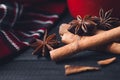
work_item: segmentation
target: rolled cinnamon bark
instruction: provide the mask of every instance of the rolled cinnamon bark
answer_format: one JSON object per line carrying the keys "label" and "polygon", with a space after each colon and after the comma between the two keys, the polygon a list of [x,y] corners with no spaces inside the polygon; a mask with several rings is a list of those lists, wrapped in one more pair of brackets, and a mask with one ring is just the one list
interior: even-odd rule
{"label": "rolled cinnamon bark", "polygon": [[86,36],[81,36],[81,39],[79,40],[77,40],[71,43],[59,48],[55,49],[51,51],[50,52],[51,59],[56,61],[59,60],[63,59],[70,55],[72,55],[76,52],[81,51],[88,49],[92,47],[94,47],[106,44],[114,41],[115,39],[120,38],[120,25],[119,27],[109,30],[99,34],[97,34],[93,36],[88,37]]}

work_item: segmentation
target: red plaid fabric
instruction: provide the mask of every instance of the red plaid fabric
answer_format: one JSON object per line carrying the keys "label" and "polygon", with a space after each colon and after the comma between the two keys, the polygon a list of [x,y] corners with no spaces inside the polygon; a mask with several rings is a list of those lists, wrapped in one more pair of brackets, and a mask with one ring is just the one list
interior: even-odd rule
{"label": "red plaid fabric", "polygon": [[9,0],[9,3],[8,0],[0,0],[1,1],[0,6],[0,58],[4,58],[4,57],[14,53],[16,53],[21,50],[27,47],[28,47],[30,40],[32,40],[34,38],[39,38],[43,35],[46,28],[52,28],[54,24],[60,17],[60,16],[64,11],[66,7],[66,3],[64,1],[60,1],[48,0]]}

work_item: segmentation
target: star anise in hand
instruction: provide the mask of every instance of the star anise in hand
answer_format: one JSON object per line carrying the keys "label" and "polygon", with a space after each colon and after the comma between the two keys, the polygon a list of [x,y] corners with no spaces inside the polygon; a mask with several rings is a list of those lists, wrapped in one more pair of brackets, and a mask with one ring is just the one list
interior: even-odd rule
{"label": "star anise in hand", "polygon": [[41,53],[42,56],[47,56],[48,55],[48,51],[53,50],[53,48],[55,48],[59,43],[59,41],[57,41],[56,36],[56,34],[49,35],[47,38],[47,31],[46,29],[44,36],[43,41],[39,39],[35,39],[37,40],[30,45],[30,46],[34,48],[35,48],[35,49],[32,54],[33,54],[33,55],[37,53]]}
{"label": "star anise in hand", "polygon": [[97,25],[99,29],[108,30],[118,26],[119,24],[120,26],[120,22],[118,18],[111,17],[111,16],[113,10],[111,9],[105,12],[103,12],[105,11],[101,8],[99,12],[99,18],[98,16],[99,20],[97,20],[97,24],[99,25]]}
{"label": "star anise in hand", "polygon": [[86,16],[82,19],[82,18],[79,14],[77,17],[77,20],[72,20],[69,24],[71,25],[69,29],[67,30],[74,34],[81,35],[89,35],[87,34],[91,35],[94,30],[96,29],[96,25],[98,25],[93,21],[91,20],[91,16],[88,15]]}

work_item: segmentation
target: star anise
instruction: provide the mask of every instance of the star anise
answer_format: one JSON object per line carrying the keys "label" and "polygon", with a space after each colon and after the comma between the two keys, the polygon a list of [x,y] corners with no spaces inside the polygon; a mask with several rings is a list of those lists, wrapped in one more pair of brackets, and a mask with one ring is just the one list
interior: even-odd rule
{"label": "star anise", "polygon": [[111,9],[105,12],[103,12],[105,11],[101,8],[99,12],[99,18],[98,16],[99,20],[98,23],[97,21],[98,27],[99,29],[108,30],[113,28],[119,25],[120,23],[118,18],[111,17],[111,15],[113,10]]}
{"label": "star anise", "polygon": [[47,31],[46,29],[45,34],[43,40],[43,41],[39,39],[35,39],[37,40],[30,45],[30,46],[34,48],[35,48],[35,49],[32,54],[33,54],[33,55],[37,53],[41,53],[43,55],[41,56],[45,56],[48,55],[48,51],[53,50],[53,48],[57,46],[59,42],[58,40],[57,42],[56,35],[56,34],[49,35],[47,38]]}
{"label": "star anise", "polygon": [[86,16],[82,19],[82,18],[79,14],[77,17],[77,20],[72,20],[69,24],[71,25],[69,29],[67,30],[75,34],[82,35],[88,35],[89,34],[90,35],[95,29],[97,24],[93,21],[91,20],[91,16],[88,15]]}

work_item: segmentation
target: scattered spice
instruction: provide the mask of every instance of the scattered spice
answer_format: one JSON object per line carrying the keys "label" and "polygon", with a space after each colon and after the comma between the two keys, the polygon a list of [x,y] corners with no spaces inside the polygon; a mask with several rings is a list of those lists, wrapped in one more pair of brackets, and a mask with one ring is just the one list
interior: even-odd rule
{"label": "scattered spice", "polygon": [[112,57],[114,58],[104,59],[106,60],[101,60],[97,62],[99,65],[106,65],[110,64],[116,60],[116,57]]}
{"label": "scattered spice", "polygon": [[82,19],[80,15],[78,15],[77,18],[77,20],[72,20],[69,24],[71,25],[69,29],[67,30],[74,34],[83,35],[92,34],[92,32],[96,29],[96,25],[98,25],[93,21],[91,20],[91,16],[87,15]]}
{"label": "scattered spice", "polygon": [[42,53],[42,56],[46,56],[47,55],[47,51],[52,50],[53,50],[53,47],[57,46],[59,42],[59,41],[56,40],[56,34],[49,35],[47,38],[47,31],[46,29],[44,36],[43,41],[39,39],[35,39],[37,40],[30,45],[30,46],[34,48],[35,48],[35,49],[32,54],[34,55],[34,54],[38,53]]}
{"label": "scattered spice", "polygon": [[65,65],[65,75],[68,75],[82,72],[87,71],[99,70],[101,68],[97,67],[85,66],[77,66],[69,65]]}
{"label": "scattered spice", "polygon": [[51,59],[56,61],[61,60],[69,56],[74,54],[79,51],[79,52],[85,50],[87,50],[93,47],[98,47],[102,45],[108,44],[108,43],[113,42],[117,39],[120,38],[120,26],[117,27],[110,30],[108,30],[102,33],[91,36],[83,36],[79,39],[81,40],[78,40],[66,45],[59,48],[55,49],[51,51],[50,52]]}

